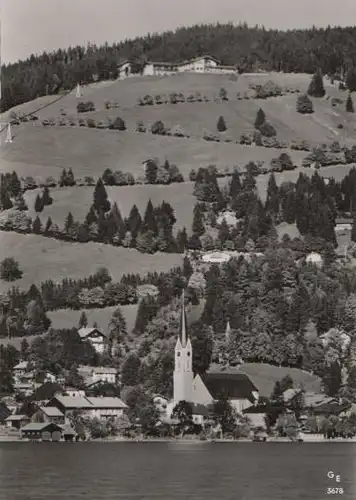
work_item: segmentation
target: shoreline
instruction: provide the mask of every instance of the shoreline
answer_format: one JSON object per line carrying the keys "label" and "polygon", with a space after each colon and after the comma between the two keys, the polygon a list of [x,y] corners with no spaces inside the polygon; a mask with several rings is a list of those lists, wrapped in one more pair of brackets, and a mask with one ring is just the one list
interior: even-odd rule
{"label": "shoreline", "polygon": [[[235,439],[206,439],[206,440],[183,438],[135,438],[113,437],[112,438],[96,439],[85,441],[78,441],[81,443],[152,443],[199,444],[234,443],[236,444],[241,443],[296,443],[300,444],[307,443],[356,443],[356,437],[350,438],[336,438],[332,439],[318,438],[305,439],[301,442],[291,440],[287,438],[269,438],[264,442],[257,442],[247,438]],[[20,442],[22,443],[43,442],[40,440],[21,439],[20,437],[10,437],[0,436],[0,443],[7,442]],[[67,442],[75,445],[75,441],[71,442]],[[60,441],[60,443],[65,443],[65,441]]]}

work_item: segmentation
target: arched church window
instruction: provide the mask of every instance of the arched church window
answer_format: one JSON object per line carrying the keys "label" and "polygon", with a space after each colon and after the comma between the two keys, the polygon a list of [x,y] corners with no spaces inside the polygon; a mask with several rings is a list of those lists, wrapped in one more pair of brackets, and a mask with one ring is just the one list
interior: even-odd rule
{"label": "arched church window", "polygon": [[180,357],[181,353],[179,352],[178,351],[177,356]]}
{"label": "arched church window", "polygon": [[188,350],[187,354],[188,358],[190,356],[190,352]]}

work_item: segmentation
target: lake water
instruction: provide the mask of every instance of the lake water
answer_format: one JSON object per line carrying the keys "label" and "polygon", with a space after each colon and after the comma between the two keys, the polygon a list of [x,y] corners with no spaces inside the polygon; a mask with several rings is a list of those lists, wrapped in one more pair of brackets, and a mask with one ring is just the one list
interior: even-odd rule
{"label": "lake water", "polygon": [[[169,443],[0,443],[0,500],[116,500],[120,499],[151,500],[284,500],[305,499],[316,500],[337,497],[354,500],[356,496],[356,445],[351,443],[303,443],[201,443],[195,444]],[[344,495],[327,494],[327,487],[343,487]],[[340,482],[327,478],[328,470],[340,475]]]}

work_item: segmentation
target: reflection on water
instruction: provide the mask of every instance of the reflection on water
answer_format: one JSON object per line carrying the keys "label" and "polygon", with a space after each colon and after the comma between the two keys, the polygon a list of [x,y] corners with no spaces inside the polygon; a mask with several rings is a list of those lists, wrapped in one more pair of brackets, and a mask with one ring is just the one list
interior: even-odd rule
{"label": "reflection on water", "polygon": [[[133,499],[198,500],[286,500],[302,499],[319,500],[329,498],[327,486],[344,487],[343,499],[356,499],[354,478],[356,445],[341,443],[337,444],[235,443],[208,443],[204,442],[186,443],[170,443],[0,443],[0,500],[74,500],[78,499],[95,500]],[[327,475],[329,469],[341,475],[341,484],[331,485]]]}

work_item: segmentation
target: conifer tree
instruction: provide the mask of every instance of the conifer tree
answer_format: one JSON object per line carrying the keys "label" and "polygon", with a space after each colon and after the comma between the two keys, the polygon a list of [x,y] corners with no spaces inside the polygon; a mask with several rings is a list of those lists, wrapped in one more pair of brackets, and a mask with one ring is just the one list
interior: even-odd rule
{"label": "conifer tree", "polygon": [[277,216],[279,212],[279,192],[275,177],[273,171],[268,179],[267,195],[265,207],[267,212],[271,214],[273,216]]}
{"label": "conifer tree", "polygon": [[264,111],[260,108],[259,107],[256,118],[255,123],[254,125],[257,130],[264,124],[266,119]]}
{"label": "conifer tree", "polygon": [[151,199],[149,199],[146,208],[143,221],[143,227],[144,231],[152,231],[154,235],[157,235],[157,223],[155,215],[155,212]]}
{"label": "conifer tree", "polygon": [[187,248],[191,249],[192,250],[201,250],[202,246],[202,244],[200,238],[197,234],[192,234],[192,235],[188,240],[187,244]]}
{"label": "conifer tree", "polygon": [[8,189],[11,196],[15,197],[21,194],[21,183],[15,171],[14,171],[10,174],[7,185],[8,185]]}
{"label": "conifer tree", "polygon": [[95,212],[94,206],[92,205],[87,215],[86,216],[85,223],[88,227],[89,226],[95,222],[97,222],[98,218]]}
{"label": "conifer tree", "polygon": [[142,224],[142,219],[139,211],[135,203],[131,209],[129,216],[126,222],[126,228],[128,232],[129,230],[131,234],[134,239],[135,239]]}
{"label": "conifer tree", "polygon": [[42,224],[40,218],[37,216],[34,221],[32,229],[35,234],[41,234],[42,230]]}
{"label": "conifer tree", "polygon": [[187,247],[188,239],[186,228],[184,227],[183,229],[179,230],[178,230],[176,238],[176,244],[178,253],[184,253]]}
{"label": "conifer tree", "polygon": [[350,93],[356,91],[356,68],[350,68],[347,74],[346,79],[346,84],[348,89]]}
{"label": "conifer tree", "polygon": [[203,213],[199,204],[196,204],[194,208],[194,212],[192,226],[192,233],[195,235],[200,236],[204,234],[205,230]]}
{"label": "conifer tree", "polygon": [[96,212],[99,213],[101,209],[105,213],[110,210],[110,202],[109,202],[107,193],[105,187],[101,178],[99,178],[97,182],[96,186],[94,190],[93,201],[93,206]]}
{"label": "conifer tree", "polygon": [[298,96],[297,101],[296,108],[298,113],[303,114],[310,114],[314,113],[313,103],[312,102],[308,95],[304,94]]}
{"label": "conifer tree", "polygon": [[62,187],[66,186],[66,183],[67,173],[65,168],[63,168],[61,174],[59,182],[59,186]]}
{"label": "conifer tree", "polygon": [[74,220],[73,216],[71,212],[69,212],[65,221],[65,232],[68,234],[73,226]]}
{"label": "conifer tree", "polygon": [[190,260],[188,256],[185,256],[183,260],[183,275],[188,281],[193,272],[193,268],[190,262]]}
{"label": "conifer tree", "polygon": [[35,201],[35,206],[34,204],[35,212],[38,213],[42,212],[44,207],[43,200],[43,199],[40,194],[37,194]]}
{"label": "conifer tree", "polygon": [[239,171],[236,169],[234,169],[231,179],[230,185],[229,188],[229,195],[231,199],[234,199],[241,192],[242,188]]}
{"label": "conifer tree", "polygon": [[71,168],[69,168],[69,169],[66,176],[66,185],[69,186],[74,186],[76,184],[73,172]]}
{"label": "conifer tree", "polygon": [[220,116],[217,122],[217,129],[219,132],[223,132],[227,130],[227,127],[224,119],[223,116]]}
{"label": "conifer tree", "polygon": [[49,216],[46,223],[44,231],[44,234],[49,234],[51,230],[53,223],[51,217]]}
{"label": "conifer tree", "polygon": [[148,184],[156,184],[157,180],[157,175],[158,167],[157,163],[153,160],[149,160],[146,162],[145,171],[145,177]]}
{"label": "conifer tree", "polygon": [[15,206],[17,210],[22,211],[27,211],[28,209],[28,207],[26,203],[22,194],[23,193],[21,193],[17,195],[15,199]]}
{"label": "conifer tree", "polygon": [[323,77],[322,73],[320,69],[318,69],[316,73],[313,75],[312,79],[308,88],[308,95],[318,98],[324,97],[325,93],[325,91],[323,81]]}
{"label": "conifer tree", "polygon": [[346,101],[346,111],[349,113],[354,113],[354,107],[352,97],[350,92]]}
{"label": "conifer tree", "polygon": [[158,305],[156,301],[153,297],[148,296],[148,297],[141,299],[139,303],[134,330],[135,334],[142,334],[145,330],[148,323],[156,314],[158,310]]}
{"label": "conifer tree", "polygon": [[50,195],[49,189],[46,185],[43,190],[42,197],[42,202],[44,206],[47,206],[52,204],[53,202],[53,200],[51,196]]}
{"label": "conifer tree", "polygon": [[221,243],[224,245],[226,241],[230,239],[230,231],[227,223],[225,219],[225,217],[220,225],[218,237]]}
{"label": "conifer tree", "polygon": [[87,327],[88,323],[87,315],[86,315],[85,311],[82,311],[81,315],[79,319],[78,326],[80,328]]}
{"label": "conifer tree", "polygon": [[13,204],[11,200],[8,192],[4,184],[1,184],[0,193],[0,208],[3,210],[7,210],[12,208],[13,206]]}
{"label": "conifer tree", "polygon": [[110,215],[110,219],[112,220],[114,226],[115,232],[115,233],[119,234],[121,239],[123,239],[124,238],[126,233],[126,229],[124,221],[116,202],[114,202],[114,204],[111,209]]}

